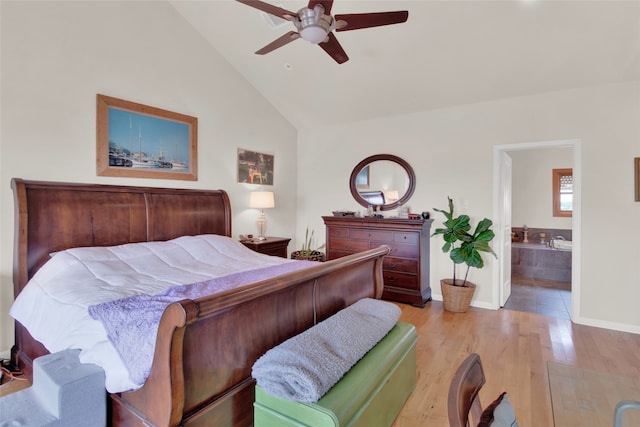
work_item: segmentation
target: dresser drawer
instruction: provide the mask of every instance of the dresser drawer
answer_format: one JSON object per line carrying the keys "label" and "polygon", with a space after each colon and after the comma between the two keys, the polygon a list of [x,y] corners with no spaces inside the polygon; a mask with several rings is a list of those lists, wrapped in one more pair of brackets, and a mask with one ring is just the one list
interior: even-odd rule
{"label": "dresser drawer", "polygon": [[363,241],[343,239],[331,239],[330,244],[330,250],[347,251],[353,253],[368,250],[370,246],[368,241]]}
{"label": "dresser drawer", "polygon": [[394,258],[396,257],[385,256],[383,263],[383,268],[386,270],[391,270],[399,272],[416,273],[418,272],[418,262],[416,259]]}
{"label": "dresser drawer", "polygon": [[416,289],[418,286],[418,276],[413,274],[402,273],[391,271],[383,270],[384,286],[392,286],[410,289]]}
{"label": "dresser drawer", "polygon": [[393,237],[393,241],[395,242],[402,243],[411,244],[415,245],[418,244],[420,236],[418,233],[412,232],[396,232]]}
{"label": "dresser drawer", "polygon": [[327,260],[331,260],[339,258],[353,254],[354,252],[347,251],[329,250],[327,253]]}
{"label": "dresser drawer", "polygon": [[[410,245],[390,243],[386,243],[391,249],[390,256],[395,257],[399,257],[417,259],[419,256],[419,247],[416,245]],[[371,247],[375,247],[379,246],[379,244],[372,244]],[[384,242],[380,242],[381,245]]]}
{"label": "dresser drawer", "polygon": [[385,243],[389,242],[393,242],[394,238],[394,232],[389,232],[374,230],[351,229],[349,232],[349,238],[351,239],[373,241],[381,242]]}
{"label": "dresser drawer", "polygon": [[332,228],[328,230],[328,233],[327,238],[348,238],[349,236],[349,229],[345,228]]}

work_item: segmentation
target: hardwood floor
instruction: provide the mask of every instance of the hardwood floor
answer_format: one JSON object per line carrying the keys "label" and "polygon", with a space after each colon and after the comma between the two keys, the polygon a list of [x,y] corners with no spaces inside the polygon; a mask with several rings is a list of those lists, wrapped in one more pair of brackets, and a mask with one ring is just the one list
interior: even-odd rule
{"label": "hardwood floor", "polygon": [[[602,372],[640,378],[640,335],[572,324],[570,320],[532,313],[508,310],[488,310],[471,307],[467,313],[452,313],[444,311],[441,302],[431,300],[424,309],[397,303],[402,310],[401,320],[415,325],[420,337],[417,344],[417,385],[392,427],[447,427],[447,395],[450,381],[456,368],[470,352],[480,353],[488,382],[480,392],[481,401],[485,407],[503,391],[507,391],[513,404],[521,427],[549,427],[554,425],[547,369],[547,362],[551,361]],[[0,395],[22,388],[29,384],[15,382],[8,387],[0,389]]]}
{"label": "hardwood floor", "polygon": [[496,311],[474,308],[465,313],[452,313],[444,311],[441,302],[431,301],[422,309],[398,303],[402,310],[401,320],[414,324],[420,336],[417,346],[417,386],[393,425],[394,427],[447,426],[447,394],[450,381],[456,368],[470,352],[480,353],[488,382],[479,393],[483,406],[490,403],[503,391],[508,391],[521,427],[545,427],[554,425],[546,362],[551,361],[593,370],[638,378],[640,374],[640,335],[573,324],[570,320],[532,313],[501,309]]}

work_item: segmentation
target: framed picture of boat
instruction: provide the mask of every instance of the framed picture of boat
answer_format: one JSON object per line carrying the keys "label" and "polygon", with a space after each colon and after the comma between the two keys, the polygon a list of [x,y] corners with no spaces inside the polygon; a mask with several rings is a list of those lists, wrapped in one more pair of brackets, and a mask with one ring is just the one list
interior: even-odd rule
{"label": "framed picture of boat", "polygon": [[106,176],[150,178],[186,180],[197,180],[197,118],[178,113],[98,94],[97,99],[97,176]]}

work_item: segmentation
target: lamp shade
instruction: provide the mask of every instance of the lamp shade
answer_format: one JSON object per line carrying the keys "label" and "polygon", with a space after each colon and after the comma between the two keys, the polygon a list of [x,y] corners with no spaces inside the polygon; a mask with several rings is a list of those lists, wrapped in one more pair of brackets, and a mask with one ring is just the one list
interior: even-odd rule
{"label": "lamp shade", "polygon": [[388,190],[384,192],[385,196],[386,199],[393,202],[397,201],[399,198],[399,194],[397,190]]}
{"label": "lamp shade", "polygon": [[249,208],[255,208],[259,209],[268,208],[275,208],[274,192],[270,191],[254,191],[250,193]]}

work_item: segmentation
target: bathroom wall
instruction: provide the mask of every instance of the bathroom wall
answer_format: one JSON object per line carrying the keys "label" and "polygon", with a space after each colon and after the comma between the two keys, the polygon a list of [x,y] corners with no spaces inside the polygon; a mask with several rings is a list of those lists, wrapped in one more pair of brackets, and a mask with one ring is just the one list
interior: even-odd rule
{"label": "bathroom wall", "polygon": [[572,168],[572,148],[547,148],[534,150],[514,151],[509,153],[513,161],[512,192],[512,224],[514,228],[526,225],[530,228],[570,230],[572,226],[572,218],[560,217],[553,217],[552,182],[552,170],[562,168]]}

